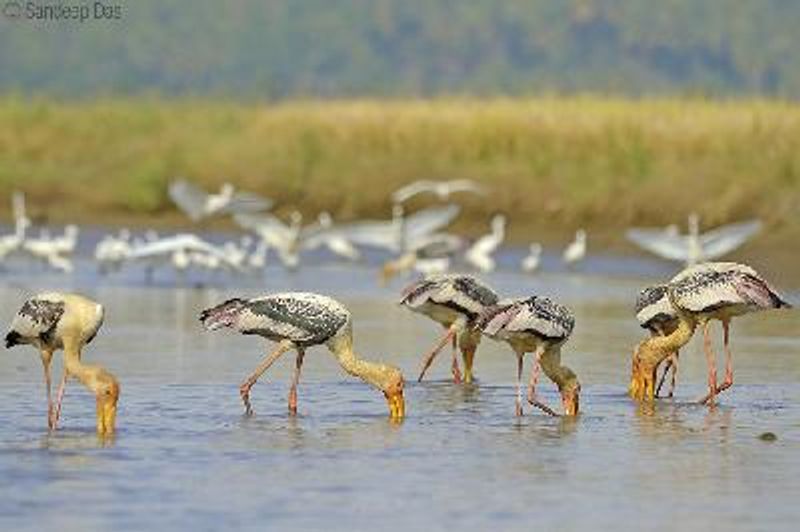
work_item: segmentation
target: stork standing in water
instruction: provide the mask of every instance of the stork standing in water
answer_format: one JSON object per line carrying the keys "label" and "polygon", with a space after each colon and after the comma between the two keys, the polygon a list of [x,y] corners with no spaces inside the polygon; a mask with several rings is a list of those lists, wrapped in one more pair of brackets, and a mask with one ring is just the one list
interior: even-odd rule
{"label": "stork standing in water", "polygon": [[280,293],[252,299],[233,298],[200,313],[200,320],[206,329],[211,331],[225,327],[231,328],[243,334],[255,334],[279,343],[277,348],[269,354],[248,378],[240,385],[240,393],[247,415],[253,414],[249,395],[251,389],[261,375],[285,352],[293,349],[297,351],[296,365],[288,400],[288,407],[291,415],[297,412],[297,389],[306,348],[324,344],[332,352],[346,372],[359,378],[383,392],[390,410],[390,418],[397,419],[404,417],[403,377],[400,371],[392,366],[361,360],[353,350],[352,319],[350,312],[340,303],[326,296],[310,293]]}
{"label": "stork standing in water", "polygon": [[473,328],[474,322],[485,308],[497,303],[498,297],[493,290],[472,276],[466,275],[452,275],[440,274],[426,277],[408,286],[403,292],[400,304],[415,312],[425,315],[437,322],[447,329],[446,333],[425,358],[418,380],[422,380],[426,371],[442,348],[451,340],[453,345],[452,358],[452,370],[454,381],[459,384],[461,377],[456,356],[456,342],[460,348],[464,363],[464,381],[468,383],[472,382],[472,369],[475,352],[480,341],[481,333]]}
{"label": "stork standing in water", "polygon": [[[791,307],[752,267],[736,263],[710,262],[697,265],[686,269],[670,281],[669,298],[680,319],[685,320],[689,316],[703,325],[705,354],[707,359],[709,393],[699,402],[713,406],[715,396],[730,387],[733,383],[732,357],[729,344],[730,322],[734,317],[758,311]],[[721,385],[717,385],[716,363],[709,333],[710,321],[715,319],[722,322],[724,348],[726,356],[726,365],[724,381]]]}
{"label": "stork standing in water", "polygon": [[[689,341],[699,323],[704,326],[704,348],[708,364],[709,393],[699,402],[713,404],[715,396],[732,385],[733,379],[731,352],[729,346],[729,331],[730,321],[733,317],[762,310],[791,307],[767,283],[757,272],[748,266],[734,263],[711,262],[697,265],[686,269],[673,278],[667,286],[667,293],[670,303],[678,318],[678,325],[674,331],[665,336],[654,336],[640,343],[635,350],[633,359],[630,394],[635,399],[653,399],[655,395],[655,374],[657,366]],[[716,363],[709,334],[709,324],[712,319],[719,319],[723,324],[726,365],[725,379],[722,385],[717,386]]]}
{"label": "stork standing in water", "polygon": [[[678,326],[678,316],[669,301],[668,294],[668,285],[661,284],[644,288],[638,295],[635,305],[636,317],[641,327],[646,329],[654,336],[667,336],[676,330]],[[667,360],[664,371],[656,389],[655,395],[658,396],[668,373],[671,369],[671,382],[668,397],[673,397],[676,380],[679,354],[676,350]]]}
{"label": "stork standing in water", "polygon": [[576,375],[571,369],[561,363],[561,346],[567,341],[573,330],[575,321],[572,313],[566,308],[544,297],[533,296],[528,298],[505,300],[485,310],[476,323],[476,328],[493,339],[507,342],[517,355],[517,382],[516,415],[522,416],[522,375],[525,352],[533,352],[535,357],[528,388],[528,402],[553,416],[559,415],[537,399],[535,389],[538,382],[540,367],[544,372],[557,386],[561,394],[565,415],[573,416],[579,413],[579,405],[580,385]]}
{"label": "stork standing in water", "polygon": [[[74,376],[96,395],[97,432],[102,436],[114,433],[117,404],[120,387],[115,377],[101,366],[81,363],[81,353],[84,346],[92,341],[103,322],[104,310],[100,304],[76,294],[45,293],[33,297],[26,301],[14,318],[5,339],[6,347],[23,344],[30,344],[39,349],[44,369],[48,403],[48,427],[55,429],[59,416],[66,381],[69,376]],[[65,371],[58,391],[55,407],[51,399],[50,365],[53,354],[57,349],[64,349]]]}

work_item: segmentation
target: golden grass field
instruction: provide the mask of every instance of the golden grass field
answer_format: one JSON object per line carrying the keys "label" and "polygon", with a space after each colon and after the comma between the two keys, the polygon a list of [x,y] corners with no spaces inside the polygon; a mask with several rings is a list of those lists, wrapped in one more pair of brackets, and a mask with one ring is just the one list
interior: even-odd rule
{"label": "golden grass field", "polygon": [[621,100],[587,96],[526,99],[449,99],[418,101],[302,101],[276,104],[230,103],[202,100],[116,99],[70,102],[10,97],[0,98],[0,181],[4,195],[0,208],[8,221],[10,191],[23,188],[34,215],[53,221],[171,224],[183,221],[166,196],[168,182],[179,175],[211,189],[225,180],[277,200],[279,214],[297,206],[307,216],[328,208],[337,219],[388,216],[390,191],[418,178],[473,178],[492,189],[489,198],[465,201],[468,223],[484,225],[486,215],[498,210],[511,214],[513,234],[522,239],[529,229],[573,228],[579,225],[616,229],[631,224],[663,224],[683,220],[688,211],[699,210],[706,226],[754,216],[763,217],[772,231],[796,233],[800,218],[800,105],[774,101],[709,101],[698,99]]}

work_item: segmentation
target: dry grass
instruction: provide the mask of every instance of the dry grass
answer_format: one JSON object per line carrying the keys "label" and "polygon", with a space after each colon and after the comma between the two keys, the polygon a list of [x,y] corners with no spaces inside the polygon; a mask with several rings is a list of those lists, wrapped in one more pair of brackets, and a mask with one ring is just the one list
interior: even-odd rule
{"label": "dry grass", "polygon": [[211,189],[225,180],[276,199],[285,208],[297,206],[308,215],[326,207],[340,218],[386,215],[390,191],[413,179],[469,177],[488,184],[494,191],[488,200],[466,202],[470,218],[482,221],[492,211],[510,212],[516,229],[571,227],[584,223],[612,228],[630,224],[662,224],[680,219],[691,210],[698,210],[709,225],[759,215],[774,228],[797,227],[800,211],[800,105],[771,101],[621,100],[594,97],[479,100],[296,102],[272,105],[236,104],[205,101],[112,100],[84,103],[29,100],[9,97],[0,100],[0,182],[7,198],[0,205],[7,212],[11,189],[24,189],[37,210],[53,219],[148,221],[179,220],[166,196],[168,180],[181,175]]}

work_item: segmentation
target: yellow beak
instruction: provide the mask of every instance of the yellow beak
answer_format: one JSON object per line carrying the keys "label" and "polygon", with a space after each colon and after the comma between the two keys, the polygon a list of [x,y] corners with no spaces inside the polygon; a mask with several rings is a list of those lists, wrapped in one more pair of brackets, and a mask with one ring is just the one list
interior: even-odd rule
{"label": "yellow beak", "polygon": [[117,408],[117,402],[116,398],[104,398],[98,397],[96,405],[97,425],[97,431],[98,435],[112,435],[115,431],[115,423]]}
{"label": "yellow beak", "polygon": [[397,420],[404,418],[405,414],[405,406],[403,393],[399,392],[391,395],[386,395],[387,402],[389,407],[390,419]]}
{"label": "yellow beak", "polygon": [[474,349],[464,350],[463,356],[464,366],[464,383],[473,383],[473,375],[472,370],[474,361],[475,351]]}
{"label": "yellow beak", "polygon": [[579,395],[576,391],[575,393],[569,394],[563,397],[564,415],[567,416],[574,416],[578,415],[579,411]]}

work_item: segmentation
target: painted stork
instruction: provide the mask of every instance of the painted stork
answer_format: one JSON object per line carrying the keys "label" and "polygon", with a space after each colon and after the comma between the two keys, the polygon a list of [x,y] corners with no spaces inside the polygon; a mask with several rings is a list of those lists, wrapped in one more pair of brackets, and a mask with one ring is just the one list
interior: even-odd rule
{"label": "painted stork", "polygon": [[[667,336],[676,330],[678,326],[678,316],[669,301],[667,290],[668,286],[663,284],[646,287],[638,294],[635,304],[636,317],[641,327],[646,329],[654,336]],[[655,394],[658,396],[668,373],[671,369],[671,382],[668,397],[673,397],[676,380],[679,354],[676,350],[667,360],[663,374],[658,383]]]}
{"label": "painted stork", "polygon": [[473,328],[474,322],[485,308],[497,303],[498,297],[494,291],[473,276],[457,274],[441,274],[426,277],[408,286],[402,293],[400,304],[415,312],[425,315],[442,325],[447,331],[425,358],[418,380],[422,380],[426,371],[442,348],[451,340],[453,345],[452,358],[452,370],[454,382],[461,382],[461,377],[456,356],[456,342],[460,348],[464,363],[464,381],[468,383],[472,382],[472,369],[475,352],[480,341],[481,333]]}
{"label": "painted stork", "polygon": [[[669,357],[689,341],[699,323],[704,327],[704,350],[707,357],[709,393],[699,401],[713,405],[715,396],[731,386],[733,382],[732,358],[729,346],[729,331],[731,319],[736,316],[769,309],[790,307],[755,270],[748,266],[735,263],[711,262],[689,267],[673,278],[667,286],[667,293],[670,303],[678,318],[677,329],[665,336],[654,336],[640,343],[636,348],[633,359],[630,394],[636,399],[653,399],[655,395],[655,371],[660,362]],[[721,385],[717,385],[716,364],[709,334],[709,326],[712,319],[720,320],[723,325],[726,366],[725,380]]]}
{"label": "painted stork", "polygon": [[[66,381],[69,376],[75,377],[96,395],[97,433],[103,436],[114,433],[116,413],[120,387],[115,377],[101,366],[81,363],[82,348],[93,340],[103,322],[104,312],[102,305],[78,294],[45,293],[29,298],[15,316],[5,338],[6,348],[28,343],[39,349],[43,365],[48,399],[48,427],[55,429],[59,417]],[[54,407],[51,398],[50,362],[56,349],[64,349],[65,369]]]}
{"label": "painted stork", "polygon": [[256,334],[279,344],[240,386],[240,393],[247,415],[253,414],[249,396],[252,387],[263,373],[284,353],[293,349],[297,352],[296,364],[288,401],[288,407],[291,415],[297,412],[297,389],[306,348],[317,345],[326,345],[346,372],[361,379],[376,388],[382,391],[387,401],[392,419],[403,419],[405,410],[403,390],[404,382],[401,372],[393,366],[361,360],[353,350],[352,315],[342,304],[331,298],[313,293],[279,293],[251,299],[233,298],[200,313],[200,320],[206,329],[211,331],[225,327],[233,329],[243,334]]}
{"label": "painted stork", "polygon": [[557,386],[561,395],[565,415],[572,416],[577,415],[579,411],[580,384],[576,375],[569,367],[561,364],[561,347],[568,339],[573,331],[575,320],[573,315],[567,308],[544,297],[531,296],[527,298],[504,300],[486,309],[481,315],[475,327],[492,339],[508,342],[517,357],[517,382],[516,415],[522,415],[522,374],[525,353],[531,352],[535,356],[528,388],[528,402],[551,415],[558,415],[553,410],[537,399],[535,391],[539,376],[540,368]]}

